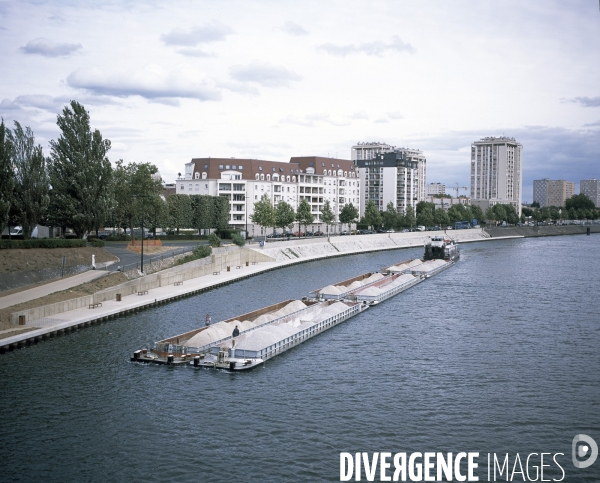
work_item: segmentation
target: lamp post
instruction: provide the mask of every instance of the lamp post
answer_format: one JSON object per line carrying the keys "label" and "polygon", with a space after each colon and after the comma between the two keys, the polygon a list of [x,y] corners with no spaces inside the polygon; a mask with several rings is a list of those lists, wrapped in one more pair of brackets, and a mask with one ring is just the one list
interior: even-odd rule
{"label": "lamp post", "polygon": [[144,249],[144,198],[143,196],[141,197],[142,203],[142,208],[141,229],[141,236],[142,240],[141,241],[142,244],[141,249],[141,271],[143,275]]}

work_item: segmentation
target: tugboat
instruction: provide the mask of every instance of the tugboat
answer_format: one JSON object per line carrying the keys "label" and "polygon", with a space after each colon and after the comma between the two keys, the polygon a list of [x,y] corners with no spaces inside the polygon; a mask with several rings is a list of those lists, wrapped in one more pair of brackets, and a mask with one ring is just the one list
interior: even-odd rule
{"label": "tugboat", "polygon": [[431,237],[429,241],[425,244],[425,250],[424,259],[425,261],[430,260],[440,259],[449,261],[453,261],[458,259],[460,255],[458,245],[451,238],[446,235],[436,235]]}

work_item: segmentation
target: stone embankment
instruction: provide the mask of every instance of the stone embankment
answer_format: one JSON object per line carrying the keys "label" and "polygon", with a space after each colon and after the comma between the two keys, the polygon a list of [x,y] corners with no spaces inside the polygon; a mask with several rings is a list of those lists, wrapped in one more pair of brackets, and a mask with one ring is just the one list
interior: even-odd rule
{"label": "stone embankment", "polygon": [[553,236],[567,235],[586,234],[589,227],[591,233],[600,233],[600,225],[549,225],[551,226],[517,227],[496,227],[486,228],[485,231],[493,238],[511,236],[530,237]]}

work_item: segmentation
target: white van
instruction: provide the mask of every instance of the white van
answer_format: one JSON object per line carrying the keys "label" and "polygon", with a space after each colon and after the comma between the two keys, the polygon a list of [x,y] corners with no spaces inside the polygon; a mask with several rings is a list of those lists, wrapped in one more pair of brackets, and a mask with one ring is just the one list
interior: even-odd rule
{"label": "white van", "polygon": [[[14,227],[12,231],[10,232],[10,236],[22,236],[23,234],[23,230],[21,226],[16,226],[18,227]],[[32,232],[31,237],[32,238],[38,238],[38,225],[36,225]]]}
{"label": "white van", "polygon": [[418,226],[417,229],[419,231],[426,231],[426,227],[424,226]]}

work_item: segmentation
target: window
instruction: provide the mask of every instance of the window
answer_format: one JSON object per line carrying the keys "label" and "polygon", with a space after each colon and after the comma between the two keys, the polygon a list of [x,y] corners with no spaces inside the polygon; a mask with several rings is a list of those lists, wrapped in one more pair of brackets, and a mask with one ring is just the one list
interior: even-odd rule
{"label": "window", "polygon": [[188,185],[189,191],[192,191],[192,184],[190,184]]}
{"label": "window", "polygon": [[243,170],[243,166],[242,165],[238,165],[238,170]]}
{"label": "window", "polygon": [[259,174],[257,174],[259,173],[255,174],[255,179],[258,180],[259,178]]}
{"label": "window", "polygon": [[205,171],[206,170],[208,169],[208,165],[206,163],[204,166]]}
{"label": "window", "polygon": [[272,169],[272,172],[276,172],[276,168],[274,166]]}
{"label": "window", "polygon": [[296,180],[296,176],[292,176],[292,182],[295,182]]}
{"label": "window", "polygon": [[203,172],[202,175],[202,179],[207,179],[207,172]]}
{"label": "window", "polygon": [[195,179],[199,179],[200,173],[196,172],[195,175]]}
{"label": "window", "polygon": [[208,189],[208,184],[205,184],[205,189]]}
{"label": "window", "polygon": [[181,190],[185,190],[183,183],[180,187]]}
{"label": "window", "polygon": [[199,184],[196,184],[195,187],[195,191],[199,191]]}
{"label": "window", "polygon": [[264,180],[264,174],[261,174],[260,177],[261,180]]}
{"label": "window", "polygon": [[232,165],[232,169],[235,170],[236,170],[236,165]]}
{"label": "window", "polygon": [[230,165],[226,165],[225,167],[228,171],[230,169]]}
{"label": "window", "polygon": [[287,176],[286,178],[287,182],[290,182],[290,176]]}
{"label": "window", "polygon": [[279,170],[281,172],[285,171],[283,169],[283,168],[280,167]]}
{"label": "window", "polygon": [[219,169],[222,170],[224,169],[224,166],[223,165],[219,165]]}
{"label": "window", "polygon": [[270,181],[271,177],[270,173],[269,175],[268,173],[266,177],[267,181]]}
{"label": "window", "polygon": [[259,168],[259,171],[262,171],[262,166],[259,166],[258,170]]}

